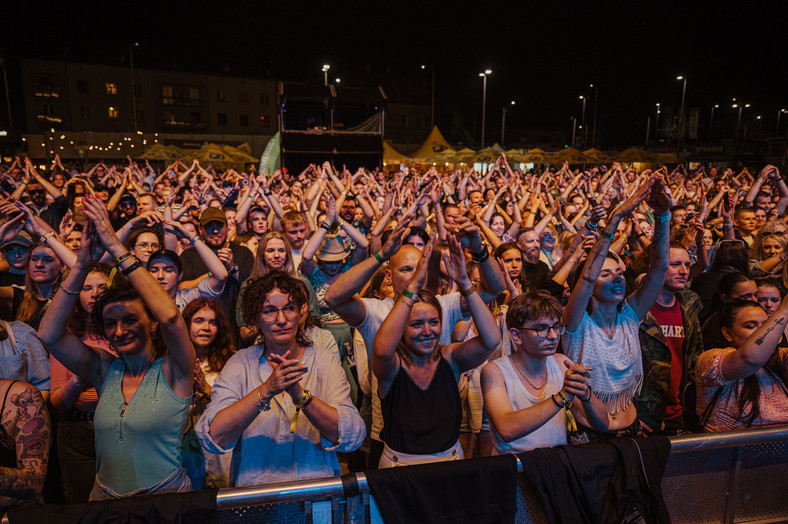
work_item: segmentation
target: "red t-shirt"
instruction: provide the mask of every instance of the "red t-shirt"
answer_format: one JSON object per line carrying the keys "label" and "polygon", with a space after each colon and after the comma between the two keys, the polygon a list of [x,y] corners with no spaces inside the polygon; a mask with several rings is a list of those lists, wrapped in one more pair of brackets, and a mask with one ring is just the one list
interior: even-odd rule
{"label": "red t-shirt", "polygon": [[661,328],[670,348],[671,354],[671,371],[670,384],[668,390],[668,402],[665,414],[665,419],[673,419],[682,414],[682,407],[679,401],[679,393],[683,370],[683,352],[684,330],[682,313],[678,299],[674,299],[674,304],[669,307],[663,307],[656,302],[650,311]]}

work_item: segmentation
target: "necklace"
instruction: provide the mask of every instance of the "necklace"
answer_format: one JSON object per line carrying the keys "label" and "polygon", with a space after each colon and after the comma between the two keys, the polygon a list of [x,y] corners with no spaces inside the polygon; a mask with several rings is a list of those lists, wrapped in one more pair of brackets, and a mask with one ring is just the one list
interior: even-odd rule
{"label": "necklace", "polygon": [[538,391],[546,386],[548,378],[547,375],[547,368],[545,365],[544,373],[543,382],[542,386],[537,387],[531,382],[525,374],[521,371],[516,363],[513,363],[515,368],[518,373],[533,389]]}
{"label": "necklace", "polygon": [[618,322],[618,313],[617,311],[616,316],[612,330],[608,329],[594,319],[594,321],[601,330],[605,333],[609,340],[613,340],[617,330]]}

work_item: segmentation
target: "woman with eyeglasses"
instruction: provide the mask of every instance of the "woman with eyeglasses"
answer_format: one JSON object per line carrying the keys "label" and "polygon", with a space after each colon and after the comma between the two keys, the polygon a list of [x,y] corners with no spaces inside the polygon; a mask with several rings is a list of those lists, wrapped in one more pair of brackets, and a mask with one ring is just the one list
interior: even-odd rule
{"label": "woman with eyeglasses", "polygon": [[494,454],[525,452],[535,448],[567,444],[567,422],[581,416],[600,432],[608,429],[609,416],[605,407],[594,395],[588,384],[591,368],[573,362],[564,355],[557,353],[560,337],[566,332],[566,326],[561,323],[562,307],[558,300],[545,292],[531,291],[517,297],[511,303],[505,316],[511,343],[511,353],[495,360],[483,368],[481,377],[484,402],[492,424]]}
{"label": "woman with eyeglasses", "polygon": [[123,243],[130,253],[137,258],[145,268],[152,253],[159,250],[163,247],[163,242],[161,234],[154,229],[150,228],[144,228],[133,231]]}
{"label": "woman with eyeglasses", "polygon": [[306,293],[301,282],[280,271],[274,271],[249,283],[242,298],[242,310],[245,323],[256,325],[263,338],[263,343],[240,350],[228,360],[212,387],[211,402],[196,427],[203,448],[212,453],[233,453],[230,484],[236,486],[268,484],[300,479],[337,476],[342,473],[335,453],[353,451],[361,445],[365,435],[364,423],[350,398],[350,387],[338,359],[331,351],[312,344],[305,334],[302,316],[308,306]]}
{"label": "woman with eyeglasses", "polygon": [[500,332],[485,303],[468,277],[462,248],[454,236],[447,233],[448,250],[442,256],[446,272],[453,281],[462,283],[461,294],[465,296],[479,334],[466,341],[445,346],[441,344],[441,306],[433,294],[422,290],[427,278],[428,263],[434,244],[434,237],[427,245],[409,283],[380,327],[375,337],[370,365],[377,380],[384,424],[381,436],[385,443],[379,467],[384,468],[414,464],[463,459],[463,452],[459,440],[462,418],[461,400],[457,384],[461,374],[478,366],[487,359],[500,342]]}

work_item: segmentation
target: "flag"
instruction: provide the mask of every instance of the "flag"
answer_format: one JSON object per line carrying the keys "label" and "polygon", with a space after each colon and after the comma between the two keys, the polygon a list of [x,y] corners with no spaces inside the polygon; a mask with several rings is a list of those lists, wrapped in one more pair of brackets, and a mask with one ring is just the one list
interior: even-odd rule
{"label": "flag", "polygon": [[281,149],[280,148],[280,134],[278,131],[269,141],[261,157],[258,172],[267,176],[272,176],[278,162]]}

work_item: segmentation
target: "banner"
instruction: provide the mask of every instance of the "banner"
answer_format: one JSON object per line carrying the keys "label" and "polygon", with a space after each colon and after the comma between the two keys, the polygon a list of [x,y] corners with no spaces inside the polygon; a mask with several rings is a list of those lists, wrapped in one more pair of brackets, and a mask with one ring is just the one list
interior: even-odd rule
{"label": "banner", "polygon": [[260,174],[264,174],[269,177],[272,176],[277,166],[281,150],[280,145],[280,132],[277,131],[275,135],[270,139],[261,157],[258,171]]}

